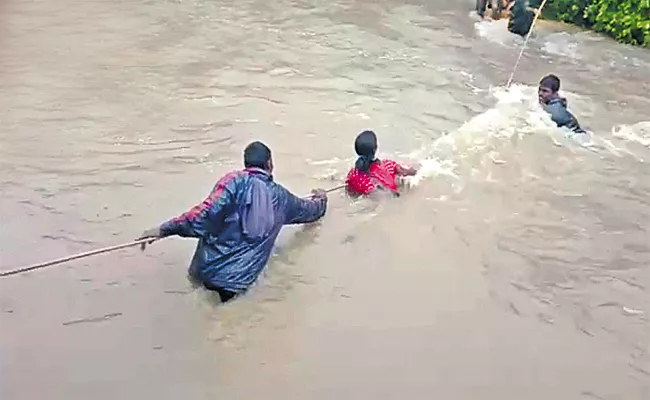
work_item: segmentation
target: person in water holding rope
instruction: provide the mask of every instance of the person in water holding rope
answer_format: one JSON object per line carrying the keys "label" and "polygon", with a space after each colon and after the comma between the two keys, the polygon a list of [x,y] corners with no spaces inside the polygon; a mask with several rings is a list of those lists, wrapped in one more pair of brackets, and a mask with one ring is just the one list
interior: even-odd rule
{"label": "person in water holding rope", "polygon": [[538,96],[540,104],[551,117],[558,127],[566,127],[576,133],[586,133],[580,126],[577,119],[567,109],[567,100],[559,95],[559,91],[561,82],[557,76],[550,74],[541,79],[538,90]]}
{"label": "person in water holding rope", "polygon": [[346,187],[349,194],[357,196],[362,195],[368,195],[379,189],[384,189],[389,191],[395,195],[399,196],[397,181],[397,177],[412,176],[418,172],[415,168],[405,167],[392,160],[380,160],[375,158],[377,147],[377,137],[373,131],[366,130],[359,134],[355,141],[355,150],[358,156],[355,166],[349,172],[346,179]]}
{"label": "person in water holding rope", "polygon": [[476,11],[481,18],[487,18],[497,20],[504,18],[508,18],[508,30],[512,33],[525,37],[530,31],[537,10],[530,8],[527,0],[476,0]]}
{"label": "person in water holding rope", "polygon": [[149,238],[156,239],[174,235],[200,239],[189,268],[190,277],[200,282],[208,290],[216,291],[224,303],[247,290],[257,279],[269,259],[276,239],[283,225],[292,224],[304,224],[314,222],[324,216],[327,206],[327,193],[320,189],[312,191],[312,197],[305,199],[298,198],[272,179],[273,163],[270,149],[261,142],[253,142],[246,147],[244,153],[244,170],[232,172],[221,178],[205,200],[185,213],[143,233],[141,239]]}

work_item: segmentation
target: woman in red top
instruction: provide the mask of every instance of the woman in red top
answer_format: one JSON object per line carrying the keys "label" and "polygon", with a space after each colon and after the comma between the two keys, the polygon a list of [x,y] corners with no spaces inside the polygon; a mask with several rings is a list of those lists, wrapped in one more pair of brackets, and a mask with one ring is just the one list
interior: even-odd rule
{"label": "woman in red top", "polygon": [[377,189],[387,189],[397,196],[399,196],[397,181],[397,177],[404,176],[412,176],[417,173],[417,169],[405,167],[391,160],[379,160],[375,158],[377,147],[377,139],[375,133],[367,130],[359,134],[355,141],[355,150],[358,156],[355,166],[348,174],[346,181],[347,192],[353,195],[367,195],[372,193]]}

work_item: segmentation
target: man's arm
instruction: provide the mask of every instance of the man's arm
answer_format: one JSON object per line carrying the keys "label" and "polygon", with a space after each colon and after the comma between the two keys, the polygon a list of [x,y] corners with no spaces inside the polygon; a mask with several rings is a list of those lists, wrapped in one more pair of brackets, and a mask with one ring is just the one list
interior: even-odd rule
{"label": "man's arm", "polygon": [[574,115],[567,111],[571,117],[571,121],[565,126],[568,128],[577,133],[584,133],[587,132],[583,130],[580,125],[577,119]]}
{"label": "man's arm", "polygon": [[286,196],[285,209],[285,220],[284,224],[301,224],[315,222],[324,216],[327,208],[327,196],[325,192],[321,190],[313,191],[312,197],[308,198],[299,198],[291,193],[283,187],[280,188],[286,193],[282,195]]}
{"label": "man's arm", "polygon": [[158,227],[146,231],[140,238],[160,238],[175,235],[183,237],[202,237],[206,235],[206,223],[208,220],[217,221],[221,218],[224,211],[228,210],[234,202],[235,192],[235,180],[236,174],[232,173],[225,176],[217,183],[210,194],[204,201],[190,209],[189,211],[162,224]]}

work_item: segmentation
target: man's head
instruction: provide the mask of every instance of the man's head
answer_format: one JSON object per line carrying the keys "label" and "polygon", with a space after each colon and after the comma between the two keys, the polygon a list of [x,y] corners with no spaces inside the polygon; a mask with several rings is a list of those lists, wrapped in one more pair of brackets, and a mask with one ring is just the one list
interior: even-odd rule
{"label": "man's head", "polygon": [[538,92],[538,96],[540,103],[546,104],[554,97],[555,97],[560,88],[560,80],[556,75],[551,74],[544,77],[540,82]]}
{"label": "man's head", "polygon": [[273,165],[271,151],[266,145],[258,141],[256,141],[249,144],[244,151],[244,164],[246,168],[260,168],[272,174],[273,169]]}

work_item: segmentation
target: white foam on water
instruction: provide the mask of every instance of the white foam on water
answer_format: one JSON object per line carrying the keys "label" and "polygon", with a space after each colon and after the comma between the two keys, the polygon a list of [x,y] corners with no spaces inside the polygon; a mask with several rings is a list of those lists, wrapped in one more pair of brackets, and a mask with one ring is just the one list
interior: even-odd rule
{"label": "white foam on water", "polygon": [[334,157],[334,158],[322,160],[316,160],[308,159],[306,160],[309,164],[318,166],[321,165],[334,165],[339,164],[343,162],[348,162],[352,160],[353,160],[353,158],[349,158],[343,159],[336,157]]}
{"label": "white foam on water", "polygon": [[573,35],[565,32],[560,33],[553,33],[546,36],[543,46],[544,51],[550,54],[566,57],[576,60],[582,60],[582,55],[579,51],[578,42]]}
{"label": "white foam on water", "polygon": [[[461,181],[461,174],[456,170],[462,160],[475,164],[470,168],[475,171],[479,164],[487,163],[501,165],[508,163],[500,156],[500,151],[512,146],[512,140],[524,140],[531,135],[543,135],[549,138],[554,145],[559,147],[584,148],[596,151],[597,146],[591,134],[576,133],[564,128],[558,128],[547,113],[540,107],[537,97],[537,87],[515,84],[508,89],[504,87],[492,87],[489,94],[497,100],[494,107],[472,118],[456,130],[435,140],[429,147],[412,153],[409,158],[417,160],[421,166],[417,175],[406,180],[409,186],[416,186],[428,178],[444,175]],[[648,140],[650,145],[650,134]]]}
{"label": "white foam on water", "polygon": [[612,127],[612,135],[615,137],[631,143],[637,143],[643,146],[650,148],[650,121],[644,121],[631,125],[620,125]]}
{"label": "white foam on water", "polygon": [[635,124],[629,125],[617,125],[613,126],[611,131],[612,139],[608,140],[603,139],[604,144],[612,154],[617,156],[628,155],[640,162],[645,162],[643,156],[638,155],[638,148],[634,150],[634,147],[642,146],[646,148],[650,148],[650,121],[642,121]]}
{"label": "white foam on water", "polygon": [[[504,155],[512,148],[513,142],[524,140],[531,136],[543,136],[549,139],[549,145],[577,150],[584,149],[595,152],[605,151],[616,156],[635,156],[631,151],[607,137],[600,138],[592,133],[576,133],[564,128],[558,128],[551,118],[538,103],[536,86],[513,84],[510,88],[500,87],[491,87],[488,92],[495,100],[495,106],[475,116],[452,132],[436,139],[428,145],[404,156],[420,166],[415,177],[409,177],[404,180],[409,187],[417,186],[429,178],[438,177],[447,177],[462,185],[464,175],[469,174],[473,175],[480,171],[482,166],[508,164]],[[623,125],[614,127],[612,131],[614,138],[623,140],[627,143],[637,143],[650,148],[650,122],[642,122],[634,125]],[[327,160],[310,160],[310,164],[330,167],[320,178],[334,179],[342,173],[339,166],[351,166],[355,158],[342,159],[335,158]],[[570,92],[571,97],[578,96]],[[390,158],[391,154],[385,154]]]}
{"label": "white foam on water", "polygon": [[520,36],[512,33],[508,31],[508,19],[493,20],[485,19],[474,23],[474,26],[476,31],[479,36],[497,44],[509,46],[523,43],[523,38]]}
{"label": "white foam on water", "polygon": [[494,107],[474,117],[465,123],[455,131],[437,139],[428,148],[412,153],[410,157],[419,161],[421,167],[416,176],[406,180],[410,186],[416,186],[426,179],[435,176],[444,175],[459,179],[459,175],[455,170],[458,164],[456,160],[476,155],[485,155],[495,164],[501,164],[506,163],[499,156],[497,149],[499,142],[507,141],[515,136],[520,137],[524,135],[538,131],[546,131],[556,128],[550,119],[537,104],[534,87],[519,85],[513,85],[509,90],[501,87],[491,88],[490,93],[497,100]]}
{"label": "white foam on water", "polygon": [[409,187],[416,187],[423,179],[435,176],[440,176],[442,175],[451,177],[455,179],[459,179],[458,175],[454,171],[456,165],[450,160],[425,159],[420,162],[417,176],[405,178],[405,181]]}

